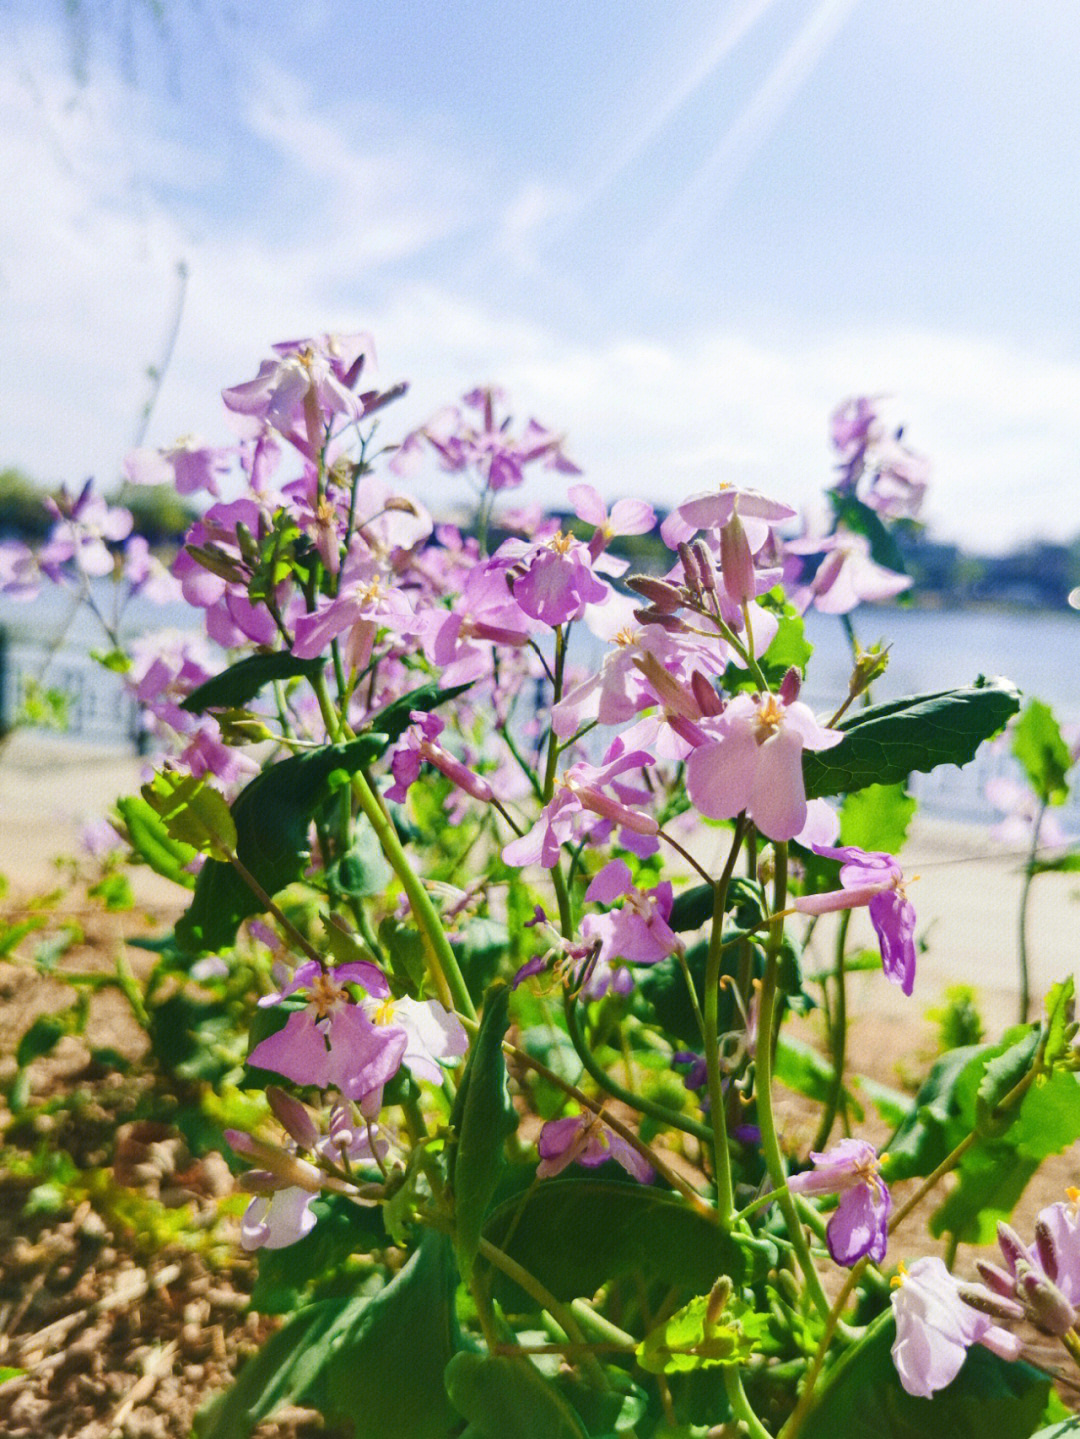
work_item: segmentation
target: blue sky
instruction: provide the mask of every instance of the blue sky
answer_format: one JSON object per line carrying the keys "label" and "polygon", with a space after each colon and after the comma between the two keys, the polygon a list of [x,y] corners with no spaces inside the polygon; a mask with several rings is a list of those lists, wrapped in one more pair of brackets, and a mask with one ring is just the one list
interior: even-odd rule
{"label": "blue sky", "polygon": [[[608,496],[631,491],[668,503],[723,478],[755,485],[799,505],[812,504],[828,476],[827,413],[855,391],[890,395],[889,412],[936,467],[928,515],[937,533],[983,549],[1080,533],[1080,101],[1080,11],[1053,0],[907,0],[900,6],[864,0],[499,0],[221,4],[168,0],[166,35],[139,17],[128,46],[108,19],[116,7],[91,0],[85,80],[72,74],[72,35],[59,0],[10,0],[0,13],[0,459],[49,482],[116,475],[173,318],[178,263],[190,272],[176,350],[149,431],[159,444],[191,431],[225,441],[218,391],[253,374],[269,342],[326,329],[374,331],[385,383],[408,376],[414,388],[385,431],[404,429],[478,381],[506,384],[517,410],[569,433],[568,449]],[[430,477],[425,498],[455,497],[446,480]]]}

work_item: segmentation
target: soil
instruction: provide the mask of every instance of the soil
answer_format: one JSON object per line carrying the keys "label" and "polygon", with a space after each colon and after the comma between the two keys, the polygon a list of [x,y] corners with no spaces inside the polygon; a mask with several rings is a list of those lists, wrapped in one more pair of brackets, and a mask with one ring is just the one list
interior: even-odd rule
{"label": "soil", "polygon": [[[107,990],[93,998],[85,1034],[65,1037],[50,1055],[30,1065],[28,1108],[15,1117],[0,1104],[0,1124],[12,1163],[0,1173],[0,1365],[26,1371],[0,1385],[0,1432],[10,1439],[187,1439],[199,1407],[225,1386],[280,1322],[249,1310],[255,1263],[239,1249],[233,1180],[219,1156],[193,1159],[179,1133],[158,1122],[133,1119],[152,1080],[140,1064],[146,1039],[120,996]],[[871,1013],[854,1019],[849,1052],[853,1069],[894,1087],[909,1085],[935,1054],[935,1027],[899,1013]],[[0,1091],[7,1092],[15,1070],[14,1048],[34,1018],[70,1003],[72,991],[41,975],[17,950],[0,963]],[[133,913],[116,916],[89,905],[76,911],[68,898],[51,923],[75,915],[84,928],[84,941],[64,955],[64,967],[92,973],[113,968],[118,943],[133,932],[161,933],[175,916],[152,883]],[[1029,1187],[1014,1222],[1021,1233],[1029,1232],[1035,1212],[1078,1181],[1076,1154],[1050,1159]],[[818,1108],[793,1095],[781,1099],[779,1118],[786,1145],[804,1149],[812,1141]],[[255,1430],[260,1439],[328,1439],[318,1414],[290,1409]],[[899,1258],[942,1250],[926,1233],[924,1211],[900,1227],[889,1252]],[[1059,1350],[1032,1333],[1032,1355],[1057,1371]],[[91,1059],[91,1049],[109,1045],[130,1067],[126,1073]],[[49,1180],[49,1156],[70,1154],[78,1173]],[[961,1272],[973,1272],[975,1253],[964,1247],[958,1260]],[[801,1021],[801,1036],[815,1042],[820,1030],[813,1019]],[[1070,1405],[1080,1401],[1067,1375],[1059,1390]],[[92,1191],[74,1203],[79,1172]],[[10,920],[19,904],[10,894],[0,907]],[[187,1216],[169,1235],[168,1215]]]}

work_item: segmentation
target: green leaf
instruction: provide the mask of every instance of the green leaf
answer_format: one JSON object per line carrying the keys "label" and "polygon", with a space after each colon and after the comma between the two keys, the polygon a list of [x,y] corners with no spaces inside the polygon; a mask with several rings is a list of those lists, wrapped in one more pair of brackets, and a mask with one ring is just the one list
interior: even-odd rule
{"label": "green leaf", "polygon": [[517,1126],[517,1117],[508,1092],[502,1044],[509,1024],[509,987],[501,981],[487,991],[478,1032],[472,1042],[451,1116],[451,1128],[457,1136],[452,1155],[452,1179],[454,1195],[454,1240],[459,1269],[464,1280],[468,1282],[479,1243],[483,1223],[505,1164],[505,1141]]}
{"label": "green leaf", "polygon": [[1010,1092],[1027,1074],[1039,1048],[1040,1038],[1039,1029],[1034,1028],[987,1064],[976,1094],[975,1111],[976,1129],[984,1136],[995,1138],[1004,1134],[1017,1116],[1019,1107],[1014,1105],[1002,1113],[998,1107]]}
{"label": "green leaf", "polygon": [[870,543],[871,556],[874,561],[888,569],[901,574],[908,574],[903,556],[893,535],[883,522],[879,514],[851,493],[832,490],[827,491],[836,521],[850,531],[865,536]]}
{"label": "green leaf", "polygon": [[[834,1076],[833,1066],[812,1046],[790,1035],[777,1043],[775,1066],[775,1077],[785,1087],[821,1103],[825,1103],[831,1092]],[[842,1099],[849,1113],[860,1122],[864,1117],[864,1111],[850,1089],[845,1085],[842,1092]]]}
{"label": "green leaf", "polygon": [[172,771],[161,771],[141,789],[142,797],[160,818],[173,839],[211,856],[216,861],[227,863],[226,854],[235,850],[237,842],[236,828],[227,803],[222,795],[211,786],[205,777],[182,776]]}
{"label": "green leaf", "polygon": [[129,842],[135,852],[154,872],[188,889],[195,888],[195,878],[187,869],[198,853],[195,847],[174,838],[161,818],[142,796],[127,796],[117,800],[117,808],[125,826]]}
{"label": "green leaf", "polygon": [[808,798],[853,792],[874,784],[892,785],[905,782],[912,771],[928,772],[942,764],[966,765],[982,742],[996,733],[1019,708],[1019,693],[1008,680],[980,680],[970,687],[905,698],[864,709],[837,724],[845,738],[831,750],[803,752],[803,770]]}
{"label": "green leaf", "polygon": [[191,691],[181,704],[181,709],[198,715],[215,708],[225,709],[242,707],[266,685],[275,680],[285,680],[299,676],[312,678],[321,672],[325,662],[321,657],[301,660],[285,650],[273,653],[251,655],[237,662]]}
{"label": "green leaf", "polygon": [[[485,1226],[485,1236],[538,1278],[559,1300],[593,1294],[604,1282],[635,1271],[697,1293],[709,1288],[720,1274],[727,1274],[736,1285],[765,1272],[776,1260],[776,1249],[769,1241],[739,1233],[725,1234],[671,1193],[615,1177],[601,1178],[582,1171],[547,1179],[533,1189],[531,1166],[516,1177],[517,1191],[496,1205]],[[493,1293],[510,1311],[531,1310],[536,1304],[502,1274],[493,1275]]]}
{"label": "green leaf", "polygon": [[908,793],[903,782],[891,785],[873,784],[846,796],[840,812],[841,826],[839,844],[846,846],[855,846],[868,851],[883,851],[893,854],[899,853],[905,843],[910,822],[917,808],[918,801]]}
{"label": "green leaf", "polygon": [[16,1063],[21,1070],[35,1060],[50,1054],[60,1040],[68,1035],[81,1032],[86,1021],[86,1005],[77,1003],[63,1011],[38,1017],[23,1034],[16,1048],[15,1055]]}
{"label": "green leaf", "polygon": [[429,712],[471,689],[471,683],[441,688],[432,682],[421,686],[403,696],[373,717],[372,722],[373,730],[387,737],[388,742],[396,741],[412,722],[411,711],[418,710]]}
{"label": "green leaf", "polygon": [[[232,807],[237,857],[270,897],[301,877],[307,857],[310,820],[328,795],[330,776],[339,769],[351,774],[380,755],[387,742],[383,735],[367,734],[345,744],[329,746],[280,761],[260,773],[238,796]],[[213,950],[230,945],[242,920],[261,911],[263,905],[232,865],[211,858],[200,871],[191,905],[176,926],[177,943],[190,951]]]}
{"label": "green leaf", "polygon": [[446,1390],[454,1407],[469,1421],[477,1436],[486,1439],[587,1439],[586,1431],[572,1405],[538,1371],[527,1359],[460,1352],[450,1360],[445,1373]]}
{"label": "green leaf", "polygon": [[257,1257],[258,1273],[250,1300],[252,1309],[264,1314],[285,1314],[297,1309],[302,1298],[320,1283],[341,1273],[346,1262],[354,1253],[364,1253],[388,1243],[381,1207],[361,1207],[341,1196],[321,1195],[313,1204],[312,1211],[317,1217],[317,1223],[310,1233],[295,1243],[276,1249],[259,1249]]}
{"label": "green leaf", "polygon": [[391,972],[400,985],[413,997],[420,995],[427,972],[423,939],[415,928],[398,920],[392,916],[386,916],[380,923],[378,933],[379,942],[388,959]]}
{"label": "green leaf", "polygon": [[[759,661],[759,667],[771,686],[778,687],[789,669],[794,668],[804,674],[814,646],[805,638],[803,617],[790,605],[785,605],[780,615],[777,632]],[[723,688],[728,695],[740,689],[756,690],[760,687],[757,676],[733,663],[726,668],[723,678]]]}
{"label": "green leaf", "polygon": [[88,896],[102,901],[107,912],[128,912],[134,908],[134,898],[127,875],[120,872],[111,872],[87,890]]}
{"label": "green leaf", "polygon": [[892,1316],[888,1312],[873,1324],[865,1337],[845,1353],[802,1431],[803,1439],[987,1439],[1027,1439],[1044,1411],[1050,1380],[1029,1365],[1002,1361],[981,1345],[973,1345],[957,1378],[929,1400],[909,1395],[902,1389],[889,1351],[896,1335]]}
{"label": "green leaf", "polygon": [[1063,804],[1070,790],[1065,776],[1074,762],[1050,707],[1038,699],[1028,701],[1013,731],[1012,751],[1023,767],[1033,790],[1043,803],[1058,805]]}
{"label": "green leaf", "polygon": [[393,881],[393,871],[383,854],[376,835],[370,824],[364,816],[358,815],[353,822],[353,838],[349,850],[336,861],[328,875],[328,879],[342,894],[355,898],[366,898],[384,893]]}
{"label": "green leaf", "polygon": [[16,1367],[3,1365],[5,1366],[0,1366],[0,1385],[4,1384],[13,1379],[23,1377],[28,1371]]}
{"label": "green leaf", "polygon": [[318,1408],[329,1421],[352,1421],[354,1439],[447,1439],[460,1422],[450,1408],[443,1385],[443,1372],[458,1340],[452,1305],[455,1281],[448,1240],[429,1232],[406,1265],[376,1297],[326,1298],[302,1309],[244,1366],[234,1387],[211,1402],[195,1419],[197,1439],[242,1439],[283,1403]]}
{"label": "green leaf", "polygon": [[1051,1070],[1071,1055],[1077,1032],[1077,1024],[1075,1018],[1075,981],[1070,975],[1066,980],[1052,985],[1045,999],[1046,1023],[1043,1063]]}
{"label": "green leaf", "polygon": [[651,1373],[675,1373],[713,1367],[745,1364],[768,1334],[769,1317],[756,1313],[739,1298],[729,1298],[718,1318],[710,1318],[710,1296],[697,1296],[649,1333],[638,1347],[636,1353],[639,1365]]}

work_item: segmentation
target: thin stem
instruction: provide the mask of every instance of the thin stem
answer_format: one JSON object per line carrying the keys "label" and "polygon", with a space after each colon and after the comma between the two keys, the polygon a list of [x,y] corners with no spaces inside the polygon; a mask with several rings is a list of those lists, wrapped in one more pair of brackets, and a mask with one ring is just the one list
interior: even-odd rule
{"label": "thin stem", "polygon": [[814,1404],[814,1390],[831,1342],[848,1300],[867,1266],[867,1259],[864,1255],[851,1269],[826,1319],[820,1341],[803,1383],[797,1405],[781,1430],[779,1439],[795,1439]]}
{"label": "thin stem", "polygon": [[713,1139],[712,1129],[704,1125],[622,1086],[601,1067],[587,1046],[580,1025],[573,997],[567,990],[564,995],[564,1010],[570,1039],[586,1071],[612,1097],[641,1113],[648,1115],[669,1127],[679,1129],[707,1143]]}
{"label": "thin stem", "polygon": [[[957,1166],[966,1153],[980,1137],[978,1131],[973,1130],[960,1141],[957,1145],[923,1182],[915,1192],[891,1217],[888,1228],[890,1235],[930,1192],[944,1176]],[[1037,1064],[1010,1090],[997,1107],[997,1111],[1008,1110],[1021,1100],[1040,1072],[1041,1067]]]}
{"label": "thin stem", "polygon": [[481,1236],[478,1251],[491,1265],[511,1279],[553,1317],[573,1343],[582,1347],[583,1364],[599,1387],[608,1388],[609,1384],[584,1335],[576,1317],[568,1305],[563,1304],[529,1271],[525,1269],[503,1251]]}
{"label": "thin stem", "polygon": [[685,847],[665,830],[660,829],[657,836],[679,853],[702,878],[706,883],[713,884],[712,877],[708,870],[703,867]]}
{"label": "thin stem", "polygon": [[846,909],[841,915],[837,936],[835,956],[835,1008],[830,1017],[829,1032],[833,1074],[827,1097],[826,1106],[813,1147],[816,1152],[824,1150],[833,1126],[843,1091],[847,1031],[845,949],[851,911]]}
{"label": "thin stem", "polygon": [[752,1408],[744,1390],[740,1371],[733,1366],[729,1365],[724,1367],[724,1383],[729,1403],[733,1412],[752,1439],[773,1439]]}
{"label": "thin stem", "polygon": [[[422,882],[413,870],[392,822],[377,794],[360,772],[352,775],[352,789],[409,901],[413,916],[425,940],[425,950],[430,974],[441,1002],[448,1008],[456,1008],[459,1014],[475,1020],[476,1012],[457,961],[438,914]],[[319,672],[311,680],[329,736],[336,741],[342,735],[342,724],[334,711],[324,674]]]}
{"label": "thin stem", "polygon": [[1028,934],[1029,897],[1034,877],[1034,864],[1038,848],[1040,831],[1047,807],[1047,801],[1042,799],[1033,828],[1030,850],[1028,854],[1018,920],[1018,951],[1021,989],[1018,1022],[1024,1024],[1028,1022],[1030,1003],[1030,988]]}
{"label": "thin stem", "polygon": [[727,1137],[719,1051],[719,984],[723,955],[723,939],[722,928],[729,882],[735,866],[745,830],[745,820],[741,817],[736,825],[731,846],[722,874],[713,887],[713,913],[704,983],[703,1033],[710,1109],[711,1134],[717,1195],[717,1206],[721,1224],[729,1228],[734,1204],[730,1154]]}
{"label": "thin stem", "polygon": [[[779,954],[783,936],[783,920],[777,917],[769,936],[759,1012],[755,1088],[758,1120],[761,1131],[763,1154],[796,1257],[805,1277],[811,1299],[823,1318],[827,1316],[829,1308],[792,1196],[786,1188],[786,1170],[777,1135],[772,1105],[773,1043],[778,986]],[[775,847],[776,872],[774,911],[783,910],[786,897],[787,843],[777,843]]]}

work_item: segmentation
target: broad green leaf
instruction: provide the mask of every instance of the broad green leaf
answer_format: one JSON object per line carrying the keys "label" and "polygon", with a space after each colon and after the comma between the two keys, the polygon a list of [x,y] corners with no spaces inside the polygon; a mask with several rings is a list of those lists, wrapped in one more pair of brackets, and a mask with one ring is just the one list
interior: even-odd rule
{"label": "broad green leaf", "polygon": [[340,1195],[321,1195],[313,1204],[312,1211],[317,1217],[317,1223],[310,1233],[296,1243],[275,1249],[259,1249],[257,1256],[257,1277],[250,1301],[252,1309],[264,1314],[287,1314],[297,1309],[305,1295],[310,1299],[312,1288],[318,1289],[320,1282],[338,1275],[351,1255],[384,1246],[387,1242],[381,1207],[358,1206]]}
{"label": "broad green leaf", "polygon": [[[601,1177],[581,1171],[545,1180],[531,1189],[532,1168],[517,1176],[518,1190],[496,1205],[485,1226],[485,1236],[533,1274],[561,1301],[593,1293],[606,1281],[636,1271],[698,1293],[711,1287],[718,1275],[727,1274],[737,1285],[767,1271],[777,1256],[769,1241],[735,1233],[726,1235],[670,1192],[615,1177]],[[493,1275],[493,1292],[511,1311],[534,1308],[534,1302],[500,1273]]]}
{"label": "broad green leaf", "polygon": [[709,1314],[710,1296],[697,1296],[648,1334],[636,1350],[638,1364],[649,1372],[669,1374],[728,1365],[744,1365],[768,1334],[769,1317],[756,1313],[739,1298],[729,1298],[721,1314],[712,1320]]}
{"label": "broad green leaf", "polygon": [[1032,699],[1026,705],[1013,731],[1012,751],[1023,767],[1033,790],[1044,803],[1060,806],[1068,796],[1069,788],[1066,775],[1074,762],[1050,707],[1038,699]]}
{"label": "broad green leaf", "polygon": [[[827,1102],[834,1080],[834,1071],[829,1061],[810,1045],[791,1036],[779,1040],[776,1051],[775,1078],[787,1088],[821,1103]],[[860,1122],[864,1117],[864,1111],[850,1089],[845,1085],[842,1092],[842,1099],[849,1113]]]}
{"label": "broad green leaf", "polygon": [[1050,1379],[1027,1364],[1003,1362],[980,1344],[972,1347],[956,1380],[927,1400],[907,1394],[900,1384],[890,1351],[896,1333],[892,1317],[888,1312],[875,1322],[862,1340],[844,1353],[819,1401],[802,1430],[803,1439],[988,1439],[1027,1439],[1044,1411]]}
{"label": "broad green leaf", "polygon": [[391,972],[400,985],[413,997],[418,996],[422,990],[427,971],[423,938],[413,926],[402,922],[391,916],[386,916],[380,923],[378,933],[379,942],[388,959]]}
{"label": "broad green leaf", "polygon": [[447,1401],[442,1376],[458,1338],[453,1311],[454,1274],[448,1241],[429,1231],[418,1249],[391,1282],[374,1297],[329,1298],[303,1308],[244,1366],[234,1387],[211,1402],[196,1418],[197,1439],[246,1439],[255,1425],[284,1403],[316,1408],[330,1421],[351,1421],[353,1439],[448,1439],[460,1423]]}
{"label": "broad green leaf", "polygon": [[524,1357],[490,1356],[461,1351],[450,1360],[445,1373],[446,1390],[455,1409],[469,1421],[478,1438],[489,1439],[587,1439],[586,1431],[572,1404]]}
{"label": "broad green leaf", "polygon": [[840,845],[852,845],[868,851],[883,851],[893,854],[899,853],[905,843],[910,822],[917,808],[917,800],[908,794],[904,782],[890,785],[873,784],[846,796],[840,812]]}
{"label": "broad green leaf", "polygon": [[195,847],[174,838],[161,818],[141,795],[122,797],[117,802],[117,808],[125,826],[132,849],[155,872],[189,890],[195,887],[195,877],[187,868],[199,853]]}
{"label": "broad green leaf", "polygon": [[383,854],[374,831],[364,815],[358,815],[353,822],[353,839],[349,850],[336,861],[327,877],[342,894],[355,898],[365,898],[384,893],[393,881],[393,871]]}
{"label": "broad green leaf", "polygon": [[1010,1142],[993,1141],[980,1143],[967,1152],[958,1168],[956,1185],[930,1217],[929,1230],[936,1237],[953,1233],[964,1243],[987,1245],[995,1243],[998,1222],[1009,1219],[1040,1162],[1017,1151]]}
{"label": "broad green leaf", "polygon": [[442,688],[432,682],[421,686],[404,695],[373,717],[371,721],[373,731],[383,735],[391,742],[399,738],[412,722],[410,713],[415,710],[429,712],[464,693],[471,687],[471,683]]}
{"label": "broad green leaf", "polygon": [[161,819],[172,838],[227,865],[226,853],[235,851],[237,842],[236,828],[227,803],[222,795],[211,786],[205,777],[182,776],[172,771],[161,771],[141,789],[142,797]]}
{"label": "broad green leaf", "polygon": [[428,1229],[408,1263],[382,1291],[372,1299],[328,1359],[325,1370],[325,1395],[316,1389],[317,1405],[330,1421],[352,1420],[354,1439],[443,1439],[458,1426],[444,1387],[444,1372],[460,1341],[453,1303],[457,1281],[449,1239]]}
{"label": "broad green leaf", "polygon": [[337,1297],[316,1302],[302,1309],[243,1366],[233,1387],[211,1399],[194,1418],[194,1432],[198,1439],[246,1439],[257,1424],[284,1404],[312,1404],[312,1387],[320,1381],[321,1373],[333,1348],[356,1323],[370,1301],[366,1298]]}
{"label": "broad green leaf", "polygon": [[502,1044],[509,1024],[509,987],[501,981],[487,991],[478,1033],[473,1038],[451,1116],[451,1127],[457,1138],[452,1153],[452,1180],[454,1196],[455,1249],[461,1276],[468,1281],[477,1252],[483,1223],[505,1164],[505,1141],[517,1126],[517,1117],[508,1092]]}
{"label": "broad green leaf", "polygon": [[[378,756],[387,743],[382,735],[365,735],[345,744],[329,746],[280,761],[261,772],[238,796],[232,807],[237,857],[270,897],[301,876],[309,851],[308,838],[311,819],[328,794],[330,777],[337,771],[351,773]],[[263,905],[232,865],[212,859],[205,862],[197,880],[191,905],[176,926],[177,943],[191,951],[220,949],[231,944],[242,920],[261,911]]]}
{"label": "broad green leaf", "polygon": [[191,691],[181,704],[181,708],[191,713],[201,714],[211,709],[240,708],[257,695],[264,686],[275,680],[284,680],[299,676],[313,677],[321,671],[325,663],[322,658],[300,659],[285,650],[268,654],[254,654],[237,662]]}
{"label": "broad green leaf", "polygon": [[981,680],[966,688],[909,697],[861,710],[837,724],[845,738],[831,750],[803,752],[803,770],[808,798],[854,792],[872,784],[892,785],[905,782],[912,771],[928,772],[942,764],[966,765],[982,742],[997,733],[1019,708],[1019,693],[1007,679]]}

